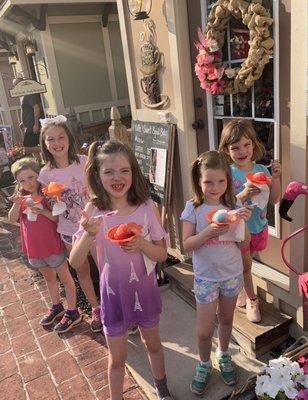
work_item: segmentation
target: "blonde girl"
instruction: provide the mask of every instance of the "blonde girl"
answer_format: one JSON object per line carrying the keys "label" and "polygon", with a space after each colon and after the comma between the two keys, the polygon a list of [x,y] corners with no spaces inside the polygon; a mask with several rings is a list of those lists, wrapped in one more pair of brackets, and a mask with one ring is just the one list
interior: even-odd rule
{"label": "blonde girl", "polygon": [[[149,189],[141,172],[137,160],[128,145],[116,141],[96,142],[91,145],[86,169],[87,179],[91,194],[91,200],[86,207],[77,241],[73,247],[69,262],[76,267],[84,260],[89,249],[95,242],[100,273],[101,311],[103,326],[109,350],[108,374],[111,400],[122,400],[125,362],[127,355],[127,334],[130,327],[138,326],[148,353],[158,399],[170,400],[165,371],[163,350],[159,334],[159,322],[162,306],[154,268],[156,262],[165,260],[167,256],[165,239],[167,235],[161,225],[159,213],[149,196]],[[106,232],[109,228],[131,222],[142,225],[142,234],[125,244],[114,243],[106,239]],[[154,264],[147,272],[145,256]],[[100,216],[109,211],[115,211],[114,215]]]}
{"label": "blonde girl", "polygon": [[[78,229],[81,213],[88,199],[88,195],[86,186],[85,173],[86,156],[82,155],[78,155],[78,150],[76,141],[66,123],[66,119],[63,115],[48,119],[41,120],[42,127],[40,137],[40,143],[42,155],[45,165],[39,175],[39,180],[45,187],[52,181],[58,182],[65,185],[65,189],[60,199],[66,203],[66,211],[59,216],[58,230],[65,245],[68,252],[70,252],[72,245],[72,237]],[[95,293],[93,284],[90,273],[90,266],[86,257],[84,262],[78,266],[77,271],[78,278],[80,285],[92,307],[92,313],[91,330],[94,332],[100,332],[102,328],[100,318],[100,307]],[[96,259],[95,253],[93,252],[94,259]]]}
{"label": "blonde girl", "polygon": [[[50,325],[57,319],[63,316],[60,322],[55,326],[54,330],[59,333],[63,333],[68,331],[75,325],[80,322],[82,318],[76,307],[76,291],[75,284],[69,271],[66,256],[66,252],[57,230],[57,218],[53,217],[46,200],[43,196],[38,178],[40,167],[36,160],[29,158],[24,158],[15,162],[11,168],[12,173],[17,183],[15,194],[10,198],[13,203],[13,205],[9,212],[8,217],[11,222],[20,222],[20,227],[22,242],[22,250],[27,254],[31,267],[39,270],[45,278],[52,302],[52,306],[40,322],[44,326]],[[60,299],[57,276],[64,285],[67,301],[68,308],[66,312]],[[41,204],[27,206],[26,200],[32,196],[36,199],[42,198]]]}
{"label": "blonde girl", "polygon": [[[227,155],[231,164],[231,170],[234,188],[237,197],[243,203],[252,204],[254,196],[260,193],[260,189],[254,185],[245,186],[247,173],[251,173],[262,172],[269,176],[272,176],[272,182],[270,188],[269,203],[276,204],[279,200],[281,196],[281,186],[280,182],[281,166],[278,160],[271,161],[271,175],[266,166],[255,162],[263,157],[264,152],[264,148],[262,144],[258,139],[255,131],[251,122],[247,120],[232,120],[223,127],[219,149]],[[247,224],[249,230],[251,234],[251,242],[246,252],[243,252],[244,274],[244,289],[239,296],[237,305],[243,307],[246,305],[246,310],[247,318],[252,322],[256,323],[261,321],[261,317],[258,299],[254,291],[251,269],[252,265],[252,257],[258,252],[264,250],[267,246],[268,236],[267,205],[265,208],[253,207],[252,215]]]}
{"label": "blonde girl", "polygon": [[[217,238],[226,233],[229,229],[228,225],[217,225],[208,221],[206,215],[214,209],[232,209],[237,208],[235,195],[233,193],[231,176],[228,164],[223,153],[215,151],[210,151],[200,155],[192,165],[191,173],[194,195],[193,199],[187,202],[181,217],[183,224],[183,244],[185,252],[192,252],[193,258],[194,280],[194,290],[197,307],[197,331],[200,360],[196,366],[193,378],[190,387],[193,394],[202,395],[205,391],[212,372],[211,352],[212,342],[217,312],[218,324],[218,347],[216,355],[223,381],[229,385],[235,384],[237,379],[235,368],[228,351],[233,321],[233,317],[237,296],[243,285],[243,264],[239,245],[234,241],[221,241]],[[246,220],[251,214],[250,210],[245,208],[239,208],[240,217]],[[240,245],[245,248],[249,242],[249,234],[246,229],[245,240]]]}

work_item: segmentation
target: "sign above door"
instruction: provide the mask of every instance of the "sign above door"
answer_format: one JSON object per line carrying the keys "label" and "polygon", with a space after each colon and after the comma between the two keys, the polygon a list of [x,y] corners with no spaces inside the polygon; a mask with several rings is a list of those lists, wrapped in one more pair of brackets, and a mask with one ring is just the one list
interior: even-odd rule
{"label": "sign above door", "polygon": [[19,82],[11,89],[10,88],[10,93],[11,97],[19,97],[32,94],[44,93],[47,91],[46,88],[45,84],[42,84],[36,81],[28,79],[24,79]]}

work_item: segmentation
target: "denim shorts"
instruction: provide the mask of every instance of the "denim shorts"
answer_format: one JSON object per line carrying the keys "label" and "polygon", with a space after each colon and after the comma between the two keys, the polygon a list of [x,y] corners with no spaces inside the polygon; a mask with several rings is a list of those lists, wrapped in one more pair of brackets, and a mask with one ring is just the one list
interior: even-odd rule
{"label": "denim shorts", "polygon": [[63,242],[69,245],[72,245],[73,240],[73,236],[62,234],[60,234],[61,238]]}
{"label": "denim shorts", "polygon": [[65,260],[67,255],[65,251],[61,253],[56,255],[52,255],[43,259],[35,258],[33,259],[29,258],[29,262],[32,267],[36,269],[44,267],[47,267],[56,268],[61,266]]}
{"label": "denim shorts", "polygon": [[241,290],[243,286],[243,275],[241,274],[233,278],[227,280],[216,282],[218,281],[211,281],[201,278],[195,277],[194,282],[194,289],[195,297],[197,302],[203,304],[209,304],[217,300],[221,296],[231,298],[237,296]]}

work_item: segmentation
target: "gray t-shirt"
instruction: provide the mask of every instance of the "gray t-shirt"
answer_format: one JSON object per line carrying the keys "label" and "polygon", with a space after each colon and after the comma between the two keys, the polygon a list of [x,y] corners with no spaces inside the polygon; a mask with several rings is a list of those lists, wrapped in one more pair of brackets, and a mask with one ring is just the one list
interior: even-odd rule
{"label": "gray t-shirt", "polygon": [[[218,238],[213,238],[208,240],[199,248],[192,252],[193,258],[193,266],[195,277],[206,279],[210,281],[222,281],[230,279],[240,275],[243,271],[243,265],[241,253],[237,243],[230,241],[219,241]],[[213,206],[202,204],[198,207],[194,207],[192,200],[189,200],[186,204],[181,216],[179,219],[188,221],[195,225],[195,234],[199,233],[207,227],[210,223],[207,219],[207,214],[215,208],[219,209],[225,207],[221,205]]]}
{"label": "gray t-shirt", "polygon": [[31,132],[33,132],[33,128],[35,120],[34,115],[34,106],[35,104],[39,104],[39,100],[38,95],[34,94],[30,94],[32,95],[27,95],[22,98],[21,109],[22,107],[22,114],[21,119],[22,117],[22,122],[26,129],[26,133]]}

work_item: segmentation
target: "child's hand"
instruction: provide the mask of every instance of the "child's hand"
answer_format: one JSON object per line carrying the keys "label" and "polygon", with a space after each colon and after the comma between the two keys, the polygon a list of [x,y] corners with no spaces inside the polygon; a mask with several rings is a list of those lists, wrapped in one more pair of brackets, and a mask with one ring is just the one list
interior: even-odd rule
{"label": "child's hand", "polygon": [[100,226],[102,219],[103,218],[91,218],[83,209],[81,216],[80,224],[81,224],[84,229],[90,236],[95,237],[99,231]]}
{"label": "child's hand", "polygon": [[20,193],[16,193],[11,196],[7,198],[12,202],[16,204],[19,204],[20,206],[22,199],[22,197]]}
{"label": "child's hand", "polygon": [[209,239],[218,237],[224,234],[229,230],[229,225],[227,224],[221,225],[217,225],[214,223],[210,223],[204,230],[204,232],[206,232]]}
{"label": "child's hand", "polygon": [[121,244],[121,247],[123,251],[129,253],[142,252],[143,250],[143,246],[146,241],[144,238],[138,235],[136,235],[133,239],[128,242]]}
{"label": "child's hand", "polygon": [[261,191],[258,187],[250,183],[247,187],[246,185],[244,189],[242,192],[241,191],[238,197],[244,202],[256,195],[258,195]]}
{"label": "child's hand", "polygon": [[31,211],[32,212],[36,214],[40,214],[44,215],[46,210],[35,206],[30,206],[32,207],[28,207]]}
{"label": "child's hand", "polygon": [[271,169],[272,178],[274,179],[278,179],[281,175],[282,168],[280,163],[279,160],[273,160],[270,165]]}
{"label": "child's hand", "polygon": [[250,219],[252,212],[252,207],[248,205],[245,205],[245,206],[237,210],[237,213],[241,219],[244,219],[246,221]]}

